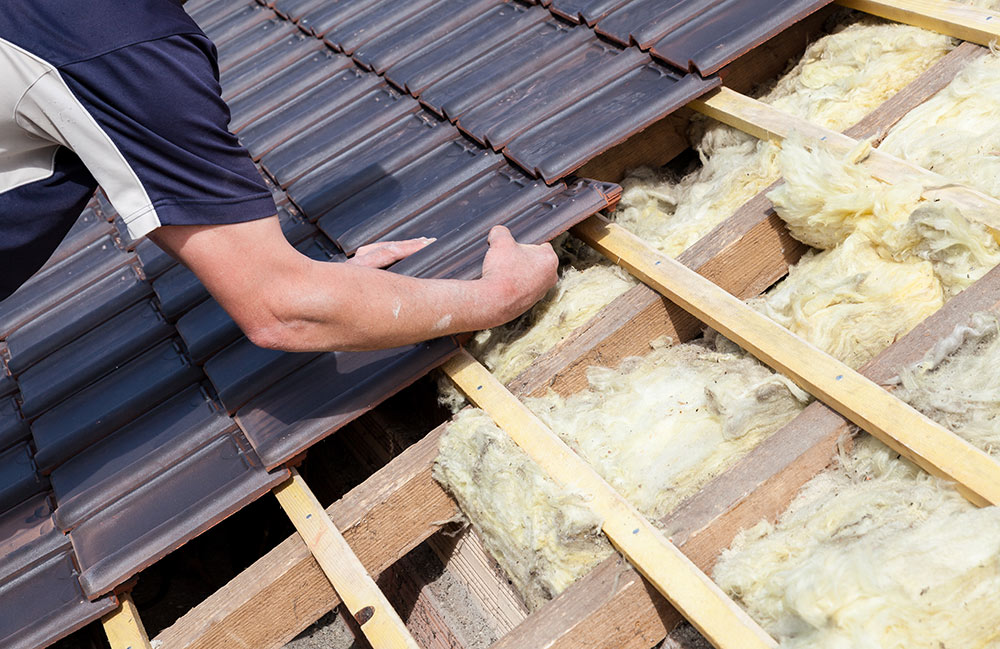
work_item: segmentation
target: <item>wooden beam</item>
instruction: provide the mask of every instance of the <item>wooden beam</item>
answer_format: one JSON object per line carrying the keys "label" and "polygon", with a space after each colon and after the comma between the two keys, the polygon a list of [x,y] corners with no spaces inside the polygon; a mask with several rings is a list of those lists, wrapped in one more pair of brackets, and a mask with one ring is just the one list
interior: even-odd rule
{"label": "wooden beam", "polygon": [[[687,105],[711,117],[761,139],[781,141],[794,132],[837,153],[848,153],[859,145],[858,141],[848,136],[796,117],[756,100],[726,88],[719,88]],[[945,177],[894,156],[872,149],[862,163],[876,179],[891,183],[914,180],[926,186],[922,195],[926,200],[946,199],[962,209],[967,218],[978,221],[995,230],[1000,230],[1000,201],[977,190],[953,182]]]}
{"label": "wooden beam", "polygon": [[344,605],[358,623],[374,649],[420,649],[403,622],[325,511],[321,504],[297,471],[293,469],[288,480],[274,488],[273,492],[334,588]]}
{"label": "wooden beam", "polygon": [[709,326],[715,329],[779,372],[787,376],[824,403],[930,473],[956,482],[964,496],[977,505],[1000,504],[1000,465],[987,454],[918,412],[844,364],[795,335],[705,278],[659,252],[627,230],[600,217],[593,217],[574,228],[576,235]]}
{"label": "wooden beam", "polygon": [[840,5],[891,20],[919,27],[982,45],[987,46],[1000,37],[1000,13],[987,9],[948,0],[836,0]]}
{"label": "wooden beam", "polygon": [[777,648],[777,643],[638,511],[610,486],[594,469],[575,453],[492,375],[484,366],[463,350],[443,366],[443,371],[475,405],[482,409],[552,478],[562,486],[583,494],[588,507],[602,519],[602,529],[610,541],[648,581],[718,649]]}
{"label": "wooden beam", "polygon": [[110,645],[112,649],[151,649],[150,642],[130,594],[126,592],[118,596],[119,602],[118,608],[102,618],[101,622]]}

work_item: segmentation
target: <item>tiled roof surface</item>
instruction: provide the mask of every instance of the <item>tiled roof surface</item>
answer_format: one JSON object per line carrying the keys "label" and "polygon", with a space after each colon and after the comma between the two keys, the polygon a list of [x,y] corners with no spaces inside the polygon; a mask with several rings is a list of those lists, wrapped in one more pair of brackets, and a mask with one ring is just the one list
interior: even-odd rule
{"label": "tiled roof surface", "polygon": [[[547,241],[615,200],[618,187],[569,177],[573,170],[719,82],[687,71],[688,58],[701,73],[748,47],[823,2],[753,4],[752,21],[738,2],[675,3],[693,17],[679,26],[650,2],[553,1],[549,7],[511,0],[274,0],[270,6],[248,0],[191,0],[187,8],[218,46],[223,93],[232,108],[232,125],[273,188],[285,237],[305,254],[334,264],[373,240],[434,235],[436,242],[391,269],[417,277],[475,278],[480,270],[489,228],[505,223],[521,241]],[[45,268],[0,308],[0,647],[43,647],[115,607],[114,587],[286,479],[285,463],[322,438],[435,367],[457,349],[450,338],[374,353],[288,354],[253,347],[192,274],[148,241],[127,242],[112,207],[98,195]],[[706,24],[732,25],[744,19],[743,29],[720,33],[737,48],[721,48],[704,34]],[[678,42],[685,51],[685,66],[665,54]]]}

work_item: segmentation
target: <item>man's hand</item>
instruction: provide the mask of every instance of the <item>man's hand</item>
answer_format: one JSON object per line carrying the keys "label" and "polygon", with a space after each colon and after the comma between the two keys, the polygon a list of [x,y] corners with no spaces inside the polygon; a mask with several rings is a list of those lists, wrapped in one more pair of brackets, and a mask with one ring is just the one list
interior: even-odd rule
{"label": "man's hand", "polygon": [[346,263],[372,268],[385,268],[419,251],[437,239],[423,237],[422,238],[397,241],[378,242],[359,247],[354,255]]}
{"label": "man's hand", "polygon": [[489,233],[489,249],[483,263],[482,281],[486,283],[497,302],[496,309],[501,324],[514,318],[527,310],[546,294],[548,290],[554,286],[557,280],[558,259],[549,243],[534,245],[518,244],[505,226],[495,226]]}

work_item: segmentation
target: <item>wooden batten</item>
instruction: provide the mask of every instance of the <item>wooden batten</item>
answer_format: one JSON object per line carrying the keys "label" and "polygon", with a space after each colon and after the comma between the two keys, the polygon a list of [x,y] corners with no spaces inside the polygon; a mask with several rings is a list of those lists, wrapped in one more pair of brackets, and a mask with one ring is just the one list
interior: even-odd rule
{"label": "wooden batten", "polygon": [[126,592],[118,596],[119,604],[118,608],[102,618],[101,622],[111,649],[151,649],[151,645],[130,593]]}
{"label": "wooden batten", "polygon": [[1000,37],[1000,13],[986,9],[948,0],[836,0],[840,5],[881,17],[948,35],[967,41],[987,46]]}
{"label": "wooden batten", "polygon": [[[848,426],[843,419],[819,405],[813,406],[679,508],[665,521],[675,543],[699,566],[707,570],[738,529],[781,512],[802,484],[827,466]],[[154,639],[168,649],[250,647],[269,649],[282,645],[341,602],[298,536],[293,535]],[[498,649],[555,647],[645,649],[659,642],[680,617],[635,570],[619,558],[611,558],[527,619],[494,645]],[[382,572],[458,514],[455,503],[430,476],[442,427],[438,427],[326,510],[371,574]],[[593,363],[614,364],[625,356],[647,353],[649,340],[668,333],[681,340],[697,336],[701,323],[642,284],[624,294],[508,386],[520,397],[552,387],[565,395],[585,386],[584,370]],[[739,297],[755,296],[784,275],[806,248],[791,238],[761,194],[678,259]],[[982,48],[964,44],[846,133],[852,138],[881,138],[892,123],[946,84],[965,61],[984,52]],[[956,319],[999,292],[997,273],[991,273],[929,320],[920,327],[873,361],[909,358],[941,336],[949,317]],[[748,73],[738,90],[746,93],[752,73]],[[606,164],[606,169],[624,168],[628,162]],[[918,343],[914,337],[921,330],[926,341]],[[667,136],[674,127],[660,126]]]}
{"label": "wooden batten", "polygon": [[421,649],[400,617],[366,569],[299,473],[293,468],[290,479],[273,489],[275,496],[336,591],[338,597],[355,620],[374,649]]}

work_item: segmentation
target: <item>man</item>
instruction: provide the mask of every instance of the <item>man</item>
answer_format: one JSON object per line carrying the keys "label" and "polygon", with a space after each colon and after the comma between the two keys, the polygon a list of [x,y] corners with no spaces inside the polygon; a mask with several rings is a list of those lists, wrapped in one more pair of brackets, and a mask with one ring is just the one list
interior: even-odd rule
{"label": "man", "polygon": [[366,246],[348,264],[317,263],[298,253],[282,236],[270,195],[249,158],[228,129],[229,111],[220,96],[215,48],[175,0],[0,0],[0,300],[8,296],[44,264],[100,184],[125,222],[132,238],[147,236],[192,270],[256,345],[292,351],[357,350],[397,346],[434,337],[496,326],[524,312],[555,283],[557,261],[550,245],[528,246],[515,243],[505,228],[493,228],[481,279],[472,281],[414,279],[379,270],[427,245],[424,239]]}

